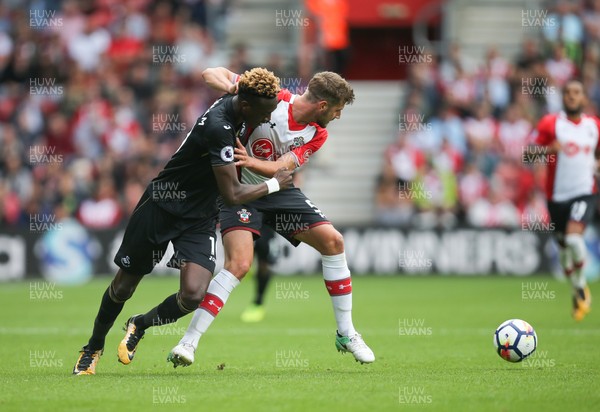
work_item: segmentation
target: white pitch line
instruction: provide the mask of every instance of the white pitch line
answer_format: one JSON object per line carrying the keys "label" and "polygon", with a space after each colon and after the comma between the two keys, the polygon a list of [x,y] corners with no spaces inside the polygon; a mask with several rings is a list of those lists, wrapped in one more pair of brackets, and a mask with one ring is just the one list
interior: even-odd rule
{"label": "white pitch line", "polygon": [[[334,334],[334,329],[324,328],[302,328],[286,329],[271,327],[253,327],[237,328],[217,327],[207,333],[214,335],[254,335],[325,336]],[[39,335],[60,335],[75,336],[88,335],[92,332],[90,328],[25,327],[0,327],[0,335],[34,336]],[[430,327],[427,325],[406,327],[401,325],[387,329],[360,329],[365,336],[387,336],[394,337],[402,334],[401,338],[419,337],[419,328]],[[480,336],[493,335],[494,329],[478,328],[438,328],[434,326],[431,329],[431,335],[452,336]],[[600,329],[574,329],[537,329],[538,334],[557,336],[600,336]],[[150,328],[146,333],[150,335],[161,336],[178,336],[182,334],[186,327],[179,324],[161,326],[154,334]],[[119,328],[115,328],[108,334],[115,335],[123,334]],[[400,333],[400,328],[405,333]],[[414,334],[410,332],[414,329]]]}

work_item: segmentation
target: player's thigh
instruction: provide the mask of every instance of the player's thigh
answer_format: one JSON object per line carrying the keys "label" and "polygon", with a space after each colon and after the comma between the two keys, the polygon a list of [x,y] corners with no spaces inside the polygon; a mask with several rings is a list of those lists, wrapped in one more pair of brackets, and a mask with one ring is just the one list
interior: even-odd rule
{"label": "player's thigh", "polygon": [[343,236],[337,231],[333,225],[329,223],[330,224],[322,224],[314,226],[307,230],[296,234],[294,237],[299,241],[307,244],[314,248],[323,255],[336,255],[344,252],[344,245]]}
{"label": "player's thigh", "polygon": [[214,270],[216,262],[216,217],[206,219],[182,221],[178,222],[178,229],[179,235],[172,240],[174,249],[174,253],[169,262],[169,267],[183,268],[189,263],[193,263],[202,267],[212,273]]}
{"label": "player's thigh", "polygon": [[568,220],[565,230],[566,234],[576,233],[580,234],[584,232],[586,226],[590,223],[593,218],[596,200],[596,195],[590,195],[588,196],[583,196],[570,202]]}
{"label": "player's thigh", "polygon": [[[122,242],[115,256],[114,263],[129,275],[140,276],[150,273],[156,264],[160,262],[168,245],[169,239],[174,235],[172,231],[175,221],[173,216],[165,212],[157,206],[144,194],[134,212],[130,218],[126,227]],[[119,277],[118,283],[124,277]]]}
{"label": "player's thigh", "polygon": [[243,278],[252,264],[254,251],[253,248],[253,243],[256,238],[261,236],[261,232],[263,224],[263,214],[254,208],[246,205],[232,206],[226,206],[222,205],[220,210],[219,217],[225,255],[225,259],[224,268],[230,272],[239,279]]}

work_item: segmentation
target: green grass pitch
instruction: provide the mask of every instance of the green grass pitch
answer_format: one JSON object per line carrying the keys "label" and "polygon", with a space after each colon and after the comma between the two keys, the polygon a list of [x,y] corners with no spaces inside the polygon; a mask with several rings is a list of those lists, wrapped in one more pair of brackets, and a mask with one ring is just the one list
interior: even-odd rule
{"label": "green grass pitch", "polygon": [[[340,355],[334,348],[335,325],[330,301],[320,277],[276,277],[267,295],[267,319],[256,325],[243,324],[238,317],[249,302],[255,283],[249,278],[233,293],[228,303],[201,342],[194,366],[174,369],[166,361],[166,356],[188,324],[189,316],[175,324],[148,330],[131,365],[125,366],[117,363],[116,348],[122,336],[121,327],[128,316],[148,310],[178,288],[178,278],[150,277],[144,280],[121,314],[109,336],[95,376],[72,377],[71,371],[80,347],[87,342],[102,293],[110,281],[103,277],[83,286],[49,288],[36,283],[3,284],[0,288],[0,383],[0,411],[136,410],[307,411],[396,411],[400,410],[481,411],[596,411],[600,410],[600,308],[578,325],[570,317],[570,291],[567,284],[544,277],[522,279],[497,277],[475,278],[419,277],[354,277],[354,324],[377,355],[374,365],[357,364],[350,354]],[[496,326],[508,318],[524,318],[535,327],[539,340],[537,355],[520,364],[510,364],[499,357],[493,349],[492,336]],[[597,284],[591,290],[600,296]]]}

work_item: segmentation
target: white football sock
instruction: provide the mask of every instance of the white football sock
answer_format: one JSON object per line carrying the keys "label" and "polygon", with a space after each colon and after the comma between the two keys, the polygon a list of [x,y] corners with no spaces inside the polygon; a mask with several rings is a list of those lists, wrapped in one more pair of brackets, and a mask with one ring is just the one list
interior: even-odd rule
{"label": "white football sock", "polygon": [[570,278],[573,270],[573,262],[571,250],[568,246],[562,247],[559,246],[559,261],[565,275]]}
{"label": "white football sock", "polygon": [[584,288],[586,285],[586,280],[582,269],[586,259],[587,251],[584,239],[581,234],[572,233],[565,236],[565,242],[567,246],[571,251],[574,269],[571,277],[573,286],[577,288]]}
{"label": "white football sock", "polygon": [[214,276],[210,283],[205,296],[198,308],[194,312],[192,319],[187,329],[185,334],[179,342],[181,344],[185,343],[192,344],[196,350],[200,337],[204,334],[224,305],[233,290],[240,282],[235,276],[223,268],[218,274]]}
{"label": "white football sock", "polygon": [[329,256],[322,255],[323,277],[332,301],[338,332],[344,336],[351,336],[356,334],[352,321],[352,287],[350,271],[347,265],[345,254],[343,253],[337,255]]}

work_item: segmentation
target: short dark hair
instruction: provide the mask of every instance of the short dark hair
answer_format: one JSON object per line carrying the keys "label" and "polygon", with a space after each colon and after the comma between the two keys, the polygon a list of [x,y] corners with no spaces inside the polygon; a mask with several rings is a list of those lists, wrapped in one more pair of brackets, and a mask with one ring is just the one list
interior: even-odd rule
{"label": "short dark hair", "polygon": [[578,78],[571,78],[567,80],[563,86],[562,91],[563,95],[566,90],[566,89],[570,84],[575,83],[581,86],[581,87],[583,91],[584,95],[587,95],[585,87],[582,81]]}
{"label": "short dark hair", "polygon": [[341,103],[348,104],[352,104],[355,98],[353,89],[347,81],[338,74],[330,71],[316,73],[309,82],[308,87],[308,98],[314,102],[324,100],[331,104],[336,105]]}

